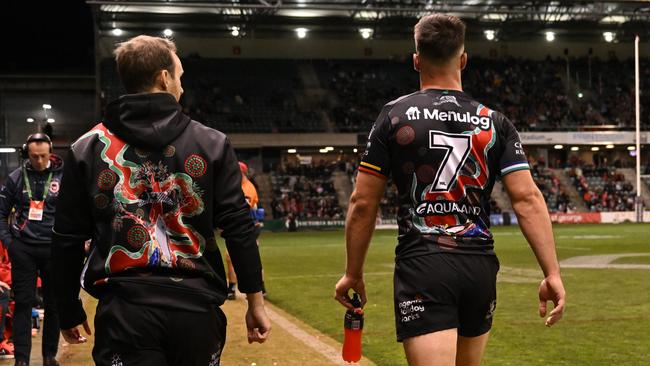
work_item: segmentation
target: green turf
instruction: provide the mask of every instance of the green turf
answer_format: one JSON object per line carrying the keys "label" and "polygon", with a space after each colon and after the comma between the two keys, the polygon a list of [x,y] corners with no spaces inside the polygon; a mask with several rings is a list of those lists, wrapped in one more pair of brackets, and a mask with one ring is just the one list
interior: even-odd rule
{"label": "green turf", "polygon": [[[518,279],[524,283],[498,282],[498,304],[493,331],[483,365],[646,365],[650,356],[650,303],[649,270],[587,269],[564,269],[563,273],[568,295],[568,306],[563,320],[553,328],[546,328],[537,314],[537,287],[541,276],[533,255],[516,227],[495,227],[496,247],[502,267],[500,279]],[[343,231],[324,232],[264,233],[260,240],[269,300],[333,338],[342,340],[342,321],[344,309],[333,300],[334,286],[345,267]],[[403,350],[395,340],[392,298],[392,272],[394,252],[395,232],[388,230],[375,232],[365,268],[368,300],[363,342],[364,354],[380,365],[405,365]],[[650,225],[621,224],[605,225],[556,225],[555,232],[560,259],[578,256],[620,253],[650,253]]]}
{"label": "green turf", "polygon": [[611,263],[618,264],[650,264],[650,255],[646,255],[648,256],[638,256],[622,257],[615,260]]}

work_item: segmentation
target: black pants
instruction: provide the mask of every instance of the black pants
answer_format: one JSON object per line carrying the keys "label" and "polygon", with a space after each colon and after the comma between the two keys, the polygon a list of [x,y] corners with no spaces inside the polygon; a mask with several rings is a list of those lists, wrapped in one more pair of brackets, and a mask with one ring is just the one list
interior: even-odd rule
{"label": "black pants", "polygon": [[215,307],[203,312],[193,312],[167,309],[131,303],[117,296],[110,294],[100,299],[95,316],[95,344],[93,350],[93,358],[97,366],[218,366],[226,335],[226,318],[222,311]]}
{"label": "black pants", "polygon": [[42,330],[42,353],[44,357],[56,355],[59,341],[59,328],[58,313],[51,287],[49,283],[51,270],[50,251],[50,245],[24,243],[15,238],[8,249],[12,267],[12,288],[14,293],[15,307],[14,312],[13,335],[16,361],[24,361],[29,362],[31,349],[31,331],[32,327],[31,318],[32,308],[35,304],[37,276],[41,276],[42,284],[45,315]]}

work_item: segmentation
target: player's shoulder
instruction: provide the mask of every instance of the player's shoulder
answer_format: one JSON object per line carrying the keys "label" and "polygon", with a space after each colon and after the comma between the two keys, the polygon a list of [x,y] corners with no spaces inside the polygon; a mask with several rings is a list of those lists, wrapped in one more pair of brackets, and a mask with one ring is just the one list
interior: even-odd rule
{"label": "player's shoulder", "polygon": [[464,93],[463,95],[465,104],[467,105],[469,109],[475,110],[475,115],[480,116],[484,116],[489,117],[492,121],[496,129],[500,129],[503,124],[510,123],[508,119],[504,113],[500,111],[495,109],[488,105],[474,98],[469,95]]}
{"label": "player's shoulder", "polygon": [[419,95],[421,95],[421,91],[416,91],[414,92],[409,94],[403,95],[385,104],[384,107],[385,108],[391,109],[398,105],[402,104],[400,103],[405,103],[411,99]]}
{"label": "player's shoulder", "polygon": [[415,91],[415,92],[401,96],[385,104],[382,109],[382,114],[386,117],[385,120],[391,120],[397,116],[404,114],[407,110],[415,105],[422,105],[426,102],[421,91]]}
{"label": "player's shoulder", "polygon": [[206,143],[213,147],[220,146],[228,141],[228,138],[226,134],[216,129],[210,127],[204,124],[194,120],[191,120],[186,130],[188,136],[192,139],[199,143]]}

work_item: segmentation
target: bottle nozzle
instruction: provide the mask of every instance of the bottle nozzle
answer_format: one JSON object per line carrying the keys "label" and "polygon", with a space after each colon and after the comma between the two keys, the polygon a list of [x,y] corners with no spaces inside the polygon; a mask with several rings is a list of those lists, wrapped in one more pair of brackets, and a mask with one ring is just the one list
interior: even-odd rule
{"label": "bottle nozzle", "polygon": [[361,302],[358,293],[355,292],[353,295],[353,298],[351,299],[351,303],[354,308],[361,308]]}

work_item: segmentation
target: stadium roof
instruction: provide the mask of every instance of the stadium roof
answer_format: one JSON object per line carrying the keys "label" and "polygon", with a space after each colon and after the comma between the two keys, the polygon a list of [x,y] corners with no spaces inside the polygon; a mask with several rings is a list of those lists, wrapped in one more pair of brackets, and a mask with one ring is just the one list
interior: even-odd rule
{"label": "stadium roof", "polygon": [[219,1],[165,0],[90,0],[86,2],[93,7],[99,36],[108,35],[116,28],[138,32],[157,32],[166,28],[198,35],[229,36],[233,27],[241,28],[240,36],[275,37],[291,32],[298,26],[308,27],[310,34],[326,37],[356,36],[360,28],[371,28],[375,38],[402,38],[411,32],[415,17],[432,12],[443,12],[459,16],[470,24],[470,36],[480,34],[487,29],[497,30],[500,39],[518,39],[545,30],[553,30],[575,38],[602,37],[602,31],[616,31],[619,39],[630,37],[634,34],[647,34],[650,17],[650,1],[516,1],[494,0],[483,1],[385,0],[332,0],[328,1],[308,0],[241,0]]}

